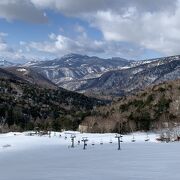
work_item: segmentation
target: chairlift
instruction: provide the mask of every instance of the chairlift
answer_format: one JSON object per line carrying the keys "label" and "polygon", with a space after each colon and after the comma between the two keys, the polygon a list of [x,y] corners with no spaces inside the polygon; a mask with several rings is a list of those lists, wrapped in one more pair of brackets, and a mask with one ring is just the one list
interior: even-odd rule
{"label": "chairlift", "polygon": [[118,140],[118,150],[121,150],[121,144],[120,146],[121,141],[121,137],[123,137],[119,134],[116,134],[115,138],[119,139]]}
{"label": "chairlift", "polygon": [[136,141],[134,135],[133,136],[133,137],[131,141],[134,142]]}
{"label": "chairlift", "polygon": [[147,143],[150,139],[148,135],[148,133],[145,140]]}
{"label": "chairlift", "polygon": [[82,140],[81,140],[84,144],[83,148],[85,151],[87,144],[88,138],[86,137],[82,137]]}
{"label": "chairlift", "polygon": [[120,138],[120,142],[123,142],[122,136],[123,137],[121,134]]}
{"label": "chairlift", "polygon": [[72,144],[71,147],[74,148],[74,140],[76,137],[76,135],[72,134],[71,135],[71,140]]}
{"label": "chairlift", "polygon": [[130,127],[133,135],[133,137],[131,141],[131,142],[135,142],[136,141],[134,136],[132,127]]}

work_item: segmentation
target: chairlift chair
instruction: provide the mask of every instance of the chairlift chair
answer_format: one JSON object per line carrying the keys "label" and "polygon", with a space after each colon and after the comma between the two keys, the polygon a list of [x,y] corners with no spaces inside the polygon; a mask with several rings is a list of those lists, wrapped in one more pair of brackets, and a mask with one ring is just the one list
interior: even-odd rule
{"label": "chairlift chair", "polygon": [[147,142],[150,140],[149,135],[148,137],[148,133],[147,136],[145,140]]}
{"label": "chairlift chair", "polygon": [[103,141],[101,139],[100,144],[101,145],[103,145]]}
{"label": "chairlift chair", "polygon": [[131,141],[134,142],[136,141],[134,135],[133,136],[133,137]]}
{"label": "chairlift chair", "polygon": [[120,142],[123,142],[122,136],[123,137],[121,134],[120,138]]}

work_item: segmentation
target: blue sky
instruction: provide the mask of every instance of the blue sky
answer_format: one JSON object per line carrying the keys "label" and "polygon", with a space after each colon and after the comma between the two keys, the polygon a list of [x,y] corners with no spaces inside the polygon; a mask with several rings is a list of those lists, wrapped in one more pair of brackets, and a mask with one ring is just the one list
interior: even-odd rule
{"label": "blue sky", "polygon": [[94,55],[105,58],[118,56],[123,58],[132,59],[141,59],[156,58],[156,57],[180,54],[180,49],[179,45],[180,37],[180,25],[179,21],[180,15],[180,4],[179,0],[169,1],[171,0],[153,0],[150,2],[146,0],[112,0],[75,0],[0,0],[0,57],[6,57],[8,60],[20,62],[35,59],[46,59],[60,57],[69,53],[77,53],[90,55]]}

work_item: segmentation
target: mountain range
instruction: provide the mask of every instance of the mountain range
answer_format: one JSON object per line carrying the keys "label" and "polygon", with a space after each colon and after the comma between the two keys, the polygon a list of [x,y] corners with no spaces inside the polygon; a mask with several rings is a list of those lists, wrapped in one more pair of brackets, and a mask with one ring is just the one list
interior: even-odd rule
{"label": "mountain range", "polygon": [[23,65],[23,67],[28,67],[33,69],[39,72],[56,84],[59,86],[64,88],[70,90],[76,91],[79,87],[81,85],[80,81],[99,77],[104,73],[110,71],[110,70],[119,69],[130,65],[131,61],[126,60],[121,58],[116,58],[104,59],[96,57],[95,56],[91,57],[84,55],[74,54],[71,54],[64,56],[61,58],[48,61],[44,61],[36,62],[38,61],[29,62]]}
{"label": "mountain range", "polygon": [[122,58],[116,57],[112,58],[104,59],[94,56],[91,57],[86,55],[72,54],[67,55],[53,60],[41,61],[32,61],[21,65],[10,67],[5,66],[4,68],[8,71],[15,74],[19,77],[23,77],[22,76],[31,81],[37,81],[40,77],[40,82],[46,82],[48,87],[48,85],[62,87],[68,90],[80,92],[89,95],[99,97],[103,97],[114,96],[112,97],[120,96],[135,92],[143,89],[148,86],[156,84],[169,80],[174,80],[180,78],[180,56],[174,56],[152,59],[135,61],[133,60],[127,60]]}
{"label": "mountain range", "polygon": [[[152,130],[154,126],[157,129],[162,123],[166,123],[170,119],[173,123],[177,123],[179,119],[179,107],[180,71],[180,56],[175,56],[139,61],[134,61],[118,58],[103,59],[96,57],[90,57],[85,55],[71,54],[58,59],[47,61],[33,61],[20,65],[11,65],[6,62],[6,66],[1,66],[0,71],[0,123],[3,123],[3,129],[8,125],[7,130],[17,130],[32,129],[37,126],[46,130],[48,129],[61,130],[61,128],[65,128],[77,130],[79,124],[84,127],[88,127],[87,131],[94,132],[119,132],[118,128],[121,123],[124,132],[130,132],[132,128],[135,130]],[[107,101],[98,100],[101,98],[106,99],[114,98],[111,104]],[[93,97],[88,97],[78,93],[80,92]],[[123,122],[116,121],[121,118]],[[68,90],[73,90],[77,92],[72,92]]]}
{"label": "mountain range", "polygon": [[101,76],[97,78],[87,80],[84,84],[81,85],[77,91],[82,91],[88,93],[95,92],[97,95],[97,93],[105,95],[119,96],[124,95],[141,90],[149,86],[170,80],[175,80],[179,78],[180,78],[180,56],[171,56],[173,57],[168,57],[164,58],[154,59],[146,61],[142,61],[142,63],[138,63],[138,65],[134,65],[134,63],[131,64],[131,67],[123,69],[110,71],[105,73]]}

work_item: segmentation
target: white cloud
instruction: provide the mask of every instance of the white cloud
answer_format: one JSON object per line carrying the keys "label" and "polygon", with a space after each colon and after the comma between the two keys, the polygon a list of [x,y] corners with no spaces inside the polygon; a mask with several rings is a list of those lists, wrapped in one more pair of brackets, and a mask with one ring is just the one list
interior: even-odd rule
{"label": "white cloud", "polygon": [[152,13],[144,13],[143,16],[139,15],[137,10],[135,9],[129,13],[128,18],[113,12],[109,11],[105,12],[101,11],[102,12],[97,12],[96,16],[94,17],[92,25],[98,28],[103,32],[104,38],[108,41],[121,41],[127,42],[134,43],[145,48],[155,50],[163,53],[168,55],[173,54],[178,54],[180,51],[179,42],[180,44],[180,21],[179,23],[180,15],[180,8],[177,8],[173,15],[168,12],[161,12],[150,14]]}
{"label": "white cloud", "polygon": [[180,50],[180,20],[180,0],[137,0],[85,0],[30,0],[34,5],[39,8],[46,9],[46,8],[55,10],[68,16],[73,16],[80,18],[89,22],[91,26],[95,27],[101,31],[106,41],[127,42],[134,44],[137,46],[157,51],[164,54],[168,55],[179,54]]}
{"label": "white cloud", "polygon": [[23,51],[21,49],[17,50],[14,50],[7,42],[5,38],[9,35],[8,34],[3,32],[0,32],[0,58],[2,57],[8,60],[14,62],[12,61],[17,62],[21,62],[25,60],[25,57],[23,55]]}
{"label": "white cloud", "polygon": [[62,55],[73,52],[79,53],[94,52],[100,51],[99,46],[99,45],[97,42],[87,38],[87,37],[82,36],[78,36],[76,39],[72,39],[70,38],[59,34],[59,35],[52,34],[49,36],[50,40],[51,41],[37,42],[32,42],[27,46],[35,50],[47,53],[50,53],[58,55]]}
{"label": "white cloud", "polygon": [[39,8],[45,8],[57,10],[67,15],[71,15],[75,16],[79,15],[92,13],[96,12],[100,10],[101,11],[113,10],[115,12],[122,13],[126,12],[127,8],[132,7],[136,7],[142,12],[147,11],[154,12],[164,10],[169,10],[173,11],[176,5],[177,0],[150,0],[152,1],[146,0],[96,0],[31,0],[32,3]]}
{"label": "white cloud", "polygon": [[0,52],[12,52],[13,51],[12,48],[10,48],[4,38],[9,34],[2,32],[0,32]]}
{"label": "white cloud", "polygon": [[3,51],[9,50],[8,49],[8,47],[6,43],[0,41],[0,52]]}
{"label": "white cloud", "polygon": [[49,34],[49,38],[52,40],[55,40],[56,39],[56,35],[54,33],[50,33],[52,34]]}
{"label": "white cloud", "polygon": [[[86,12],[92,12],[97,10],[100,8],[107,8],[107,5],[104,3],[107,3],[109,1],[110,4],[110,2],[113,4],[112,2],[108,0],[72,0],[31,0],[32,3],[39,8],[45,9],[44,8],[52,9],[60,11],[65,14],[68,15],[75,15],[80,14]],[[118,0],[114,0],[116,1]]]}
{"label": "white cloud", "polygon": [[55,53],[56,51],[55,46],[54,48],[54,43],[45,41],[43,42],[30,42],[27,47],[31,48],[29,49],[34,49],[41,52],[51,53]]}
{"label": "white cloud", "polygon": [[[79,24],[76,25],[75,30],[78,34],[76,38],[71,38],[66,36],[51,34],[49,36],[50,40],[42,42],[30,42],[26,47],[39,50],[39,51],[44,52],[58,54],[63,54],[71,52],[84,53],[101,53],[105,55],[110,53],[113,55],[119,54],[124,56],[132,54],[132,55],[140,53],[147,49],[159,52],[168,55],[179,54],[180,50],[180,4],[180,0],[103,0],[0,0],[0,18],[4,18],[10,20],[18,19],[38,23],[42,23],[47,22],[47,19],[45,11],[50,9],[65,15],[66,16],[76,17],[88,22],[91,26],[96,28],[102,32],[103,38],[100,42],[89,38],[84,28]],[[1,43],[1,49],[7,48],[5,44]],[[67,30],[62,29],[61,33]],[[124,51],[125,55],[122,54]]]}
{"label": "white cloud", "polygon": [[46,23],[47,21],[47,17],[43,14],[45,13],[41,11],[37,8],[28,0],[1,0],[0,3],[0,18],[3,18],[9,21],[15,20],[17,19],[26,21],[34,23]]}
{"label": "white cloud", "polygon": [[109,41],[99,40],[93,40],[83,34],[83,33],[78,36],[75,38],[70,38],[66,36],[60,34],[58,35],[52,33],[52,34],[49,35],[49,41],[39,42],[29,42],[31,43],[26,42],[24,46],[24,47],[29,49],[29,51],[33,52],[37,52],[44,53],[47,55],[51,55],[55,57],[64,55],[70,53],[78,53],[82,54],[95,55],[107,57],[116,56],[126,57],[127,58],[136,57],[143,53],[143,49],[138,47],[134,45],[129,46],[129,44],[122,43]]}
{"label": "white cloud", "polygon": [[26,45],[26,42],[22,41],[21,41],[18,43],[22,46]]}
{"label": "white cloud", "polygon": [[4,37],[8,36],[8,34],[3,32],[0,32],[0,37]]}
{"label": "white cloud", "polygon": [[2,39],[0,37],[0,52],[3,51],[7,51],[8,50],[8,46],[6,42]]}
{"label": "white cloud", "polygon": [[84,27],[78,24],[76,24],[75,27],[74,27],[76,32],[81,33],[85,32],[85,31]]}

